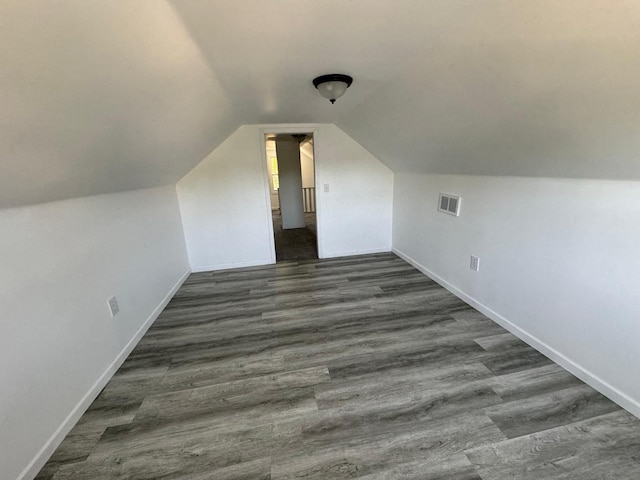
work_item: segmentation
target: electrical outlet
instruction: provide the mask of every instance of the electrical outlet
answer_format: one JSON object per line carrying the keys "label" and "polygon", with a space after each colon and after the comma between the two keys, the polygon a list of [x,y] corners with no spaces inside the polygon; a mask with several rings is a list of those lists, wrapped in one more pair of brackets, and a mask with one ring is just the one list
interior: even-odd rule
{"label": "electrical outlet", "polygon": [[479,271],[479,264],[480,260],[479,257],[472,255],[471,254],[470,264],[470,268],[475,271]]}
{"label": "electrical outlet", "polygon": [[111,317],[113,317],[118,314],[119,310],[119,307],[116,296],[112,296],[112,297],[108,299],[108,306],[110,311]]}
{"label": "electrical outlet", "polygon": [[325,194],[326,193],[330,192],[330,186],[329,184],[325,184],[323,185],[324,189]]}

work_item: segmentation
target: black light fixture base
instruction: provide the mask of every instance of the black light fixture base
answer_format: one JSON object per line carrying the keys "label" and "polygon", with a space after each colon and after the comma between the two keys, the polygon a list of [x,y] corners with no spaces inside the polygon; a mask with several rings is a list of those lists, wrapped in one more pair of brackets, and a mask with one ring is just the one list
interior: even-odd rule
{"label": "black light fixture base", "polygon": [[347,87],[351,86],[353,79],[352,77],[344,74],[326,74],[313,79],[313,83],[316,88],[321,84],[326,82],[337,81],[343,82],[347,84]]}

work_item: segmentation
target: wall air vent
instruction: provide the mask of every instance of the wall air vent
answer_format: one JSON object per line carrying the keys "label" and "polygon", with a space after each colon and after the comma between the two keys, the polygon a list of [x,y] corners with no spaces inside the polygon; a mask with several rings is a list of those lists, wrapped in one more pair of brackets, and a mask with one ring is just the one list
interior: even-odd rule
{"label": "wall air vent", "polygon": [[460,196],[453,195],[441,193],[439,199],[439,203],[438,210],[441,212],[456,216],[459,215],[461,199]]}

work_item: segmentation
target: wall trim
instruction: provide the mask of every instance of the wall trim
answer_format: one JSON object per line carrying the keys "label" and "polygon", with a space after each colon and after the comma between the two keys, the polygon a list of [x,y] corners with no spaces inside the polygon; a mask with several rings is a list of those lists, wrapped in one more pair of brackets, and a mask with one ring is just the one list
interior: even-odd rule
{"label": "wall trim", "polygon": [[546,343],[542,341],[503,316],[464,292],[441,277],[400,250],[394,247],[391,251],[465,302],[483,314],[568,371],[590,386],[604,395],[640,419],[640,403],[572,360]]}
{"label": "wall trim", "polygon": [[388,253],[392,251],[388,246],[383,248],[379,248],[360,250],[354,251],[338,252],[334,252],[326,254],[318,258],[322,258],[324,259],[342,257],[360,255],[382,253]]}
{"label": "wall trim", "polygon": [[233,262],[216,264],[196,266],[191,266],[191,271],[194,273],[206,272],[210,271],[223,270],[237,268],[249,267],[267,265],[275,264],[275,260],[267,259],[261,260],[254,260],[238,262]]}
{"label": "wall trim", "polygon": [[178,280],[144,322],[131,339],[80,400],[57,429],[46,442],[19,476],[17,480],[29,480],[35,477],[88,408],[112,377],[160,314],[177,291],[191,274],[191,270],[187,270]]}

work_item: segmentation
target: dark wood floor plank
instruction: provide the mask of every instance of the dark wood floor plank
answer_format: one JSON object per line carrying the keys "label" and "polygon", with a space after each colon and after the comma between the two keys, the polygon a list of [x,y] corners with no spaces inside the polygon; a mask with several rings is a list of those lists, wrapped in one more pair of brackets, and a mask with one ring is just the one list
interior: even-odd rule
{"label": "dark wood floor plank", "polygon": [[514,373],[502,375],[494,377],[492,384],[493,390],[506,401],[516,400],[565,389],[583,384],[583,382],[556,364],[553,363],[536,368],[532,368],[518,371]]}
{"label": "dark wood floor plank", "polygon": [[486,409],[487,414],[506,435],[511,438],[552,428],[573,423],[607,413],[619,410],[617,405],[587,385],[580,385],[565,389],[512,401],[499,406]]}
{"label": "dark wood floor plank", "polygon": [[538,433],[468,450],[467,455],[473,464],[479,467],[482,480],[524,479],[529,480],[548,480],[571,479],[577,480],[630,479],[639,478],[640,466],[640,420],[625,411],[620,410],[580,422],[561,426]]}
{"label": "dark wood floor plank", "polygon": [[458,415],[453,422],[449,419],[408,425],[404,423],[393,429],[363,437],[347,437],[340,441],[328,445],[321,439],[319,446],[315,430],[306,429],[303,442],[285,452],[273,458],[272,479],[288,479],[303,478],[307,479],[352,478],[385,471],[424,457],[429,459],[429,465],[422,465],[422,473],[427,477],[431,468],[446,463],[450,457],[459,455],[468,449],[478,445],[500,441],[505,438],[488,417],[481,413]]}

